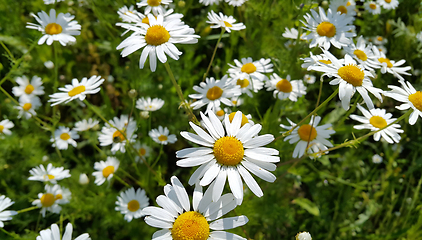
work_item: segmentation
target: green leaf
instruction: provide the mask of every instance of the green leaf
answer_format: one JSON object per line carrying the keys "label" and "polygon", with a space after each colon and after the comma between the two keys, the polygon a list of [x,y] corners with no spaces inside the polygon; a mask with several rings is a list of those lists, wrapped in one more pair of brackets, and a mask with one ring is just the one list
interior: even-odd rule
{"label": "green leaf", "polygon": [[314,203],[308,199],[304,198],[296,198],[291,202],[298,205],[307,211],[311,214],[317,216],[321,215],[320,214],[319,208],[317,207],[315,203]]}

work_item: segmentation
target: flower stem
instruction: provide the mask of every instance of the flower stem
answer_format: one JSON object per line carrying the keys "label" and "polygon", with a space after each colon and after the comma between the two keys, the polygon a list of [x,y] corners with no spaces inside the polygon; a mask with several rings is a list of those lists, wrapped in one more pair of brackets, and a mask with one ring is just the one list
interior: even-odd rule
{"label": "flower stem", "polygon": [[119,177],[115,174],[114,173],[114,177],[121,183],[127,187],[130,187],[130,185],[124,181]]}
{"label": "flower stem", "polygon": [[159,154],[157,158],[151,166],[152,167],[154,167],[158,162],[163,152],[163,146],[165,146],[161,144],[160,150]]}
{"label": "flower stem", "polygon": [[218,46],[220,42],[225,31],[225,28],[220,28],[222,29],[218,40],[214,49],[213,54],[211,58],[211,60],[209,64],[206,72],[205,72],[203,76],[203,80],[202,81],[204,82],[208,74],[213,62]]}
{"label": "flower stem", "polygon": [[30,207],[17,211],[18,213],[19,214],[30,211],[36,209],[40,208],[36,206],[31,206],[33,207]]}

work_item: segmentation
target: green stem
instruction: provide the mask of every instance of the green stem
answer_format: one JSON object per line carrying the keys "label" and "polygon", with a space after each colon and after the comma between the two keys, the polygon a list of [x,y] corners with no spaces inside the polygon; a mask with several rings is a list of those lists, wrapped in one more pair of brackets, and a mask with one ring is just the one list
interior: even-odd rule
{"label": "green stem", "polygon": [[218,48],[218,46],[220,42],[225,31],[225,28],[221,28],[221,32],[218,40],[214,49],[213,54],[212,56],[206,72],[205,72],[203,76],[203,80],[202,81],[204,82],[209,72],[211,67]]}
{"label": "green stem", "polygon": [[0,43],[5,50],[8,54],[14,63],[16,60],[10,51],[3,42],[4,41],[0,41]]}
{"label": "green stem", "polygon": [[17,211],[18,215],[19,214],[30,211],[36,209],[40,208],[36,206],[31,206],[33,207],[30,207]]}
{"label": "green stem", "polygon": [[152,167],[154,167],[158,162],[163,152],[163,146],[165,146],[161,144],[159,155],[158,154],[157,158],[151,166]]}
{"label": "green stem", "polygon": [[120,182],[127,187],[130,187],[130,185],[124,181],[119,177],[115,174],[114,173],[114,177]]}

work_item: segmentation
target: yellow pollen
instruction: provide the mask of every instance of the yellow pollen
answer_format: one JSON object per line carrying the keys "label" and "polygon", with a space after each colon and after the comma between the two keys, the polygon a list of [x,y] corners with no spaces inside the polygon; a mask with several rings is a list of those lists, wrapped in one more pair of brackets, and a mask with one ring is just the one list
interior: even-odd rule
{"label": "yellow pollen", "polygon": [[422,111],[422,92],[420,91],[418,91],[413,94],[409,95],[408,100],[412,103],[414,107],[420,111]]}
{"label": "yellow pollen", "polygon": [[[249,123],[249,121],[247,117],[242,113],[242,116],[241,127],[245,125],[247,123]],[[234,112],[233,112],[229,114],[229,121],[232,122],[236,113]]]}
{"label": "yellow pollen", "polygon": [[136,200],[131,200],[127,205],[128,210],[132,212],[136,212],[140,207],[140,205],[138,201]]}
{"label": "yellow pollen", "polygon": [[177,217],[175,221],[171,230],[172,239],[177,240],[204,240],[208,239],[210,232],[209,225],[207,221],[203,215],[197,212],[193,211],[189,211],[184,213]]}
{"label": "yellow pollen", "polygon": [[309,142],[313,140],[317,137],[317,132],[315,129],[315,128],[308,124],[304,124],[306,125],[302,125],[298,130],[298,134],[301,139],[301,140],[305,141],[309,141]]}
{"label": "yellow pollen", "polygon": [[247,63],[243,65],[241,69],[241,71],[246,73],[250,74],[255,72],[257,68],[256,67],[253,63]]}
{"label": "yellow pollen", "polygon": [[332,23],[328,22],[321,22],[317,27],[317,33],[321,36],[331,37],[335,36],[336,32],[336,28]]}
{"label": "yellow pollen", "polygon": [[382,36],[378,36],[377,39],[378,41],[382,41],[383,39],[383,37]]}
{"label": "yellow pollen", "polygon": [[337,12],[341,12],[341,14],[347,14],[347,8],[344,6],[340,6],[337,8]]}
{"label": "yellow pollen", "polygon": [[26,94],[31,94],[33,92],[34,88],[31,84],[28,84],[25,89],[26,90],[24,90]]}
{"label": "yellow pollen", "polygon": [[333,63],[329,60],[319,60],[319,62],[326,64],[330,64]]}
{"label": "yellow pollen", "polygon": [[63,199],[63,198],[62,194],[57,194],[55,197],[56,200]]}
{"label": "yellow pollen", "polygon": [[74,88],[68,92],[68,95],[71,97],[75,96],[85,91],[86,89],[84,85],[79,85],[81,86],[78,86]]}
{"label": "yellow pollen", "polygon": [[167,141],[168,137],[164,135],[160,135],[158,138],[158,140],[162,142]]}
{"label": "yellow pollen", "polygon": [[2,125],[0,125],[0,133],[2,133],[4,128],[4,126]]}
{"label": "yellow pollen", "polygon": [[377,7],[375,3],[370,3],[369,6],[372,10],[375,10]]}
{"label": "yellow pollen", "polygon": [[51,193],[46,193],[45,195],[44,193],[40,199],[41,203],[43,207],[50,207],[54,204],[56,199],[55,198],[53,194]]}
{"label": "yellow pollen", "polygon": [[215,86],[211,88],[207,91],[206,97],[210,100],[214,100],[218,99],[222,96],[223,92],[223,91],[220,87],[216,86]]}
{"label": "yellow pollen", "polygon": [[350,6],[351,4],[351,2],[349,0],[346,5],[346,6]]}
{"label": "yellow pollen", "polygon": [[357,49],[355,50],[353,51],[355,52],[353,52],[355,56],[359,59],[363,61],[366,61],[367,60],[367,56],[365,52],[361,50]]}
{"label": "yellow pollen", "polygon": [[151,6],[155,7],[160,5],[161,4],[161,0],[148,0],[147,2],[149,6]]}
{"label": "yellow pollen", "polygon": [[370,124],[377,128],[381,129],[382,128],[386,126],[387,126],[387,122],[386,121],[383,117],[377,116],[372,116],[369,120]]}
{"label": "yellow pollen", "polygon": [[290,82],[286,79],[281,79],[281,80],[277,82],[276,87],[277,90],[281,92],[288,93],[290,93],[292,90],[292,86]]}
{"label": "yellow pollen", "polygon": [[393,65],[388,58],[380,58],[377,60],[381,63],[385,63],[383,62],[387,63],[387,67],[389,68],[393,67]]}
{"label": "yellow pollen", "polygon": [[50,181],[51,180],[55,178],[54,175],[48,174],[47,174],[43,177],[47,177]]}
{"label": "yellow pollen", "polygon": [[243,160],[244,152],[243,144],[237,139],[234,137],[227,136],[219,139],[214,143],[213,152],[214,150],[214,155],[218,163],[225,165],[234,166],[238,164]]}
{"label": "yellow pollen", "polygon": [[146,39],[147,44],[157,46],[162,44],[168,42],[170,35],[169,33],[163,26],[159,25],[155,25],[150,27],[149,27],[145,36],[145,41]]}
{"label": "yellow pollen", "polygon": [[30,103],[26,103],[21,107],[26,111],[30,110],[32,108],[32,104]]}
{"label": "yellow pollen", "polygon": [[224,110],[220,110],[216,112],[216,115],[220,117],[224,115],[225,114]]}
{"label": "yellow pollen", "polygon": [[120,140],[120,142],[124,141],[125,139],[125,138],[121,132],[117,130],[113,133],[113,140],[116,139],[117,136]]}
{"label": "yellow pollen", "polygon": [[390,0],[385,0],[386,3],[390,3],[392,1]]}
{"label": "yellow pollen", "polygon": [[235,100],[232,101],[233,105],[237,105],[237,101]]}
{"label": "yellow pollen", "polygon": [[142,23],[148,24],[149,26],[149,19],[150,18],[146,17],[142,19]]}
{"label": "yellow pollen", "polygon": [[223,21],[226,27],[232,27],[232,24],[228,23],[227,21]]}
{"label": "yellow pollen", "polygon": [[246,79],[241,80],[243,79],[238,79],[236,84],[240,86],[242,88],[247,88],[245,87],[249,86],[249,81],[250,80]]}
{"label": "yellow pollen", "polygon": [[46,35],[47,34],[51,35],[60,34],[62,32],[62,28],[61,25],[60,25],[56,23],[49,23],[45,28]]}
{"label": "yellow pollen", "polygon": [[70,139],[70,135],[67,133],[63,133],[60,135],[60,139],[61,139],[65,141],[69,139]]}
{"label": "yellow pollen", "polygon": [[140,155],[143,156],[146,154],[146,149],[144,148],[140,148],[139,151]]}
{"label": "yellow pollen", "polygon": [[362,86],[362,83],[365,75],[364,74],[363,70],[361,70],[358,66],[354,64],[350,64],[342,67],[338,70],[338,74],[342,79],[351,84],[355,87],[360,86]]}
{"label": "yellow pollen", "polygon": [[106,178],[108,178],[109,175],[114,173],[115,169],[114,166],[109,166],[105,167],[102,171],[103,176]]}

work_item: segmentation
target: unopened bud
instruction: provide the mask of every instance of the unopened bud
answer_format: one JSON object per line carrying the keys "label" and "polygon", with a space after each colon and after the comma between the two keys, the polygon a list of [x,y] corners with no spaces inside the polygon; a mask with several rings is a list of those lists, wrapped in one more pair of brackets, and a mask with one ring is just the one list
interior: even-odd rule
{"label": "unopened bud", "polygon": [[182,7],[181,8],[185,7],[186,3],[186,2],[182,0],[178,2],[178,7]]}
{"label": "unopened bud", "polygon": [[133,99],[135,99],[137,96],[137,91],[134,89],[132,89],[128,92],[128,96]]}
{"label": "unopened bud", "polygon": [[140,113],[140,117],[146,119],[150,118],[149,117],[149,111],[141,111]]}
{"label": "unopened bud", "polygon": [[312,240],[310,233],[306,232],[300,232],[302,233],[298,233],[296,236],[296,240]]}
{"label": "unopened bud", "polygon": [[87,175],[84,173],[82,173],[81,175],[80,173],[79,182],[81,185],[85,185],[89,183],[89,179]]}

